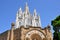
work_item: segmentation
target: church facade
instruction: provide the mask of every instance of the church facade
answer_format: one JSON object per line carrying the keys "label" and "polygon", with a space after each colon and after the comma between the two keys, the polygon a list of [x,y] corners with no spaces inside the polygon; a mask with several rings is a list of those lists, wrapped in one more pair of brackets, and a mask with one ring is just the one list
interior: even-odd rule
{"label": "church facade", "polygon": [[51,29],[49,25],[47,27],[43,28],[41,28],[41,22],[39,14],[38,16],[35,8],[34,11],[33,15],[30,14],[28,4],[27,6],[27,2],[25,8],[24,12],[23,13],[21,7],[17,12],[16,18],[16,22],[11,24],[11,29],[4,32],[0,34],[0,40],[53,40],[52,34],[50,30]]}

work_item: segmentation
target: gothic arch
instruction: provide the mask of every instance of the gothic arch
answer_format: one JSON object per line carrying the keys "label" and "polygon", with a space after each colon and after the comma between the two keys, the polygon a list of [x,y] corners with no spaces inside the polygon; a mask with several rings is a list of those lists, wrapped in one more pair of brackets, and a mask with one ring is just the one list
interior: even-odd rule
{"label": "gothic arch", "polygon": [[[32,37],[33,38],[31,35],[35,35],[36,34],[36,36],[37,36],[37,34],[39,35],[40,38],[42,40],[44,37],[47,40],[46,35],[42,31],[39,30],[31,30],[26,33],[26,35],[25,35],[25,39],[26,37],[29,37],[29,38]],[[31,31],[37,31],[37,33],[32,33]],[[43,34],[43,38],[40,33],[42,33]],[[39,31],[39,34],[38,34]],[[37,38],[37,37],[34,37]],[[38,39],[39,40],[39,38]],[[30,32],[31,32],[31,33]],[[32,34],[31,34],[32,33]]]}
{"label": "gothic arch", "polygon": [[39,36],[41,35],[36,34],[32,34],[31,36],[31,40],[41,40],[43,39]]}
{"label": "gothic arch", "polygon": [[46,38],[46,36],[42,31],[35,29],[29,31],[25,34],[26,36],[28,32],[29,33],[31,31],[35,30],[41,32]]}

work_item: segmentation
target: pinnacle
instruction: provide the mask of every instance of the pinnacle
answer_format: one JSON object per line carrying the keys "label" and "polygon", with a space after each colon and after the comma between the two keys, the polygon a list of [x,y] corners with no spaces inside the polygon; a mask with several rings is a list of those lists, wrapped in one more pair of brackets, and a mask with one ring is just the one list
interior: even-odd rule
{"label": "pinnacle", "polygon": [[34,13],[36,13],[36,9],[34,9]]}
{"label": "pinnacle", "polygon": [[19,10],[21,11],[21,7]]}
{"label": "pinnacle", "polygon": [[34,14],[36,17],[36,9],[34,9]]}

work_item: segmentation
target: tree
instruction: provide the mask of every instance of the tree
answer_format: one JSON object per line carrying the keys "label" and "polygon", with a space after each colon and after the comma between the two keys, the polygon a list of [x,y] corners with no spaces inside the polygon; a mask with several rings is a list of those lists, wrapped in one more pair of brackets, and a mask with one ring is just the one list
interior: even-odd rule
{"label": "tree", "polygon": [[54,31],[58,31],[58,28],[60,28],[60,15],[56,17],[57,18],[51,21],[51,25],[53,26]]}
{"label": "tree", "polygon": [[[53,29],[55,32],[54,32],[54,40],[56,38],[56,40],[60,40],[60,37],[58,35],[60,35],[60,34],[58,34],[60,29],[60,15],[56,17],[57,18],[51,21],[51,24],[53,26]],[[57,37],[57,38],[56,37]]]}

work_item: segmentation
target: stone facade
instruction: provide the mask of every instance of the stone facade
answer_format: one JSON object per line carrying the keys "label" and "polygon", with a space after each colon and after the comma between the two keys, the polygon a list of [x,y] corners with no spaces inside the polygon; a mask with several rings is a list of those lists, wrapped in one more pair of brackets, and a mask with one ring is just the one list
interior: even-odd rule
{"label": "stone facade", "polygon": [[[14,29],[13,28],[10,30],[5,32],[1,34],[0,34],[0,40],[53,40],[52,34],[51,31],[50,31],[48,26],[46,28],[42,29],[41,27],[32,27],[32,26],[29,26],[29,28],[25,28],[24,26],[21,26],[20,28]],[[13,29],[13,30],[12,29]]]}
{"label": "stone facade", "polygon": [[8,35],[8,31],[5,32],[1,34],[0,35],[0,40],[7,40],[7,35],[8,37],[7,33]]}

